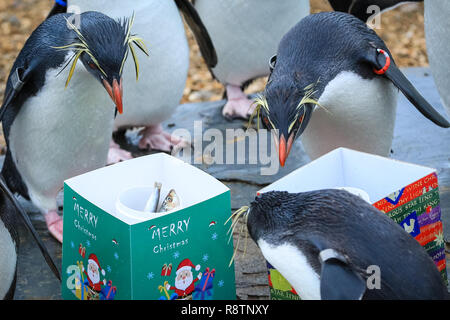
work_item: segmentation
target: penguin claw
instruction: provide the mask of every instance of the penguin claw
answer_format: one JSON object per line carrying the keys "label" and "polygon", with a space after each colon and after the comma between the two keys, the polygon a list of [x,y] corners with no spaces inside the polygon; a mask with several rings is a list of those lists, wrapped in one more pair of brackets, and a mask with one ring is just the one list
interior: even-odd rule
{"label": "penguin claw", "polygon": [[50,211],[45,214],[45,218],[48,230],[53,237],[61,243],[62,243],[63,239],[63,220],[61,216],[60,217],[56,211],[57,210],[54,210]]}
{"label": "penguin claw", "polygon": [[246,97],[242,97],[244,98],[233,100],[228,100],[222,110],[222,116],[229,121],[233,120],[238,119],[248,120],[252,114],[255,108],[252,101]]}
{"label": "penguin claw", "polygon": [[110,148],[108,153],[107,164],[108,165],[114,164],[119,162],[128,160],[133,159],[133,157],[131,153],[125,150],[121,149],[119,145],[113,141],[111,140],[110,144]]}
{"label": "penguin claw", "polygon": [[164,152],[171,153],[175,150],[180,150],[192,145],[189,142],[179,137],[173,135],[164,131],[160,123],[159,125],[151,126],[148,127],[143,130],[143,134],[141,139],[139,142],[139,148],[145,150],[156,150]]}
{"label": "penguin claw", "polygon": [[222,114],[226,119],[230,121],[236,119],[242,119],[247,120],[252,114],[255,107],[253,101],[249,100],[246,95],[243,91],[241,87],[235,85],[228,84],[226,87],[226,95],[228,100],[222,110]]}

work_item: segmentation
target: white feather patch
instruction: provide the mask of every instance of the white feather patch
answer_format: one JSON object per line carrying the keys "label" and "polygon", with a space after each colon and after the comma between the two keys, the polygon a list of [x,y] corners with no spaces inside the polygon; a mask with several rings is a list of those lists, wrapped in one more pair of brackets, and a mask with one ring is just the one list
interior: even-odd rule
{"label": "white feather patch", "polygon": [[9,232],[4,224],[2,220],[0,220],[0,301],[4,298],[10,287],[13,281],[16,268],[17,259],[17,255],[16,251],[15,244]]}
{"label": "white feather patch", "polygon": [[309,1],[289,0],[203,0],[196,0],[195,5],[213,41],[218,58],[218,64],[213,70],[215,76],[223,83],[241,86],[244,82],[254,78],[269,75],[269,60],[277,51],[278,45],[282,38],[293,26],[310,13]]}
{"label": "white feather patch", "polygon": [[311,159],[315,159],[339,147],[344,147],[360,151],[386,156],[390,154],[396,117],[398,90],[389,80],[379,77],[370,80],[364,79],[353,72],[345,71],[337,75],[335,79],[329,82],[319,100],[320,105],[325,108],[316,107],[309,123],[301,138],[305,150]]}
{"label": "white feather patch", "polygon": [[268,243],[264,239],[259,239],[257,243],[267,261],[280,272],[283,276],[294,288],[299,295],[304,300],[320,300],[320,278],[319,276],[308,262],[304,254],[296,247],[287,243],[278,246],[274,246]]}

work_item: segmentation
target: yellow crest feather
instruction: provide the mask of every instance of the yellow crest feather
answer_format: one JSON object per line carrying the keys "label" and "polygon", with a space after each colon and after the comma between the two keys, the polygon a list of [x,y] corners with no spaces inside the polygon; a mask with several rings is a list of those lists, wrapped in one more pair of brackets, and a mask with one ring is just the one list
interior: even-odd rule
{"label": "yellow crest feather", "polygon": [[[124,44],[127,44],[131,52],[134,61],[135,67],[136,77],[136,81],[138,80],[139,76],[139,64],[135,49],[134,50],[133,44],[137,46],[145,55],[149,56],[148,50],[142,38],[138,37],[135,35],[131,35],[131,29],[134,22],[135,16],[135,15],[134,11],[132,16],[129,20],[127,27],[125,42]],[[125,56],[121,66],[120,72],[122,73],[124,65],[128,55],[128,52],[126,56]]]}
{"label": "yellow crest feather", "polygon": [[[247,224],[248,216],[250,208],[248,206],[244,206],[239,209],[235,211],[225,223],[224,225],[226,225],[232,219],[232,223],[227,233],[228,234],[229,233],[230,234],[229,238],[228,243],[231,241],[233,234],[234,230],[235,230],[238,223],[243,218],[245,218],[245,223],[243,223],[240,231],[238,235],[238,238],[236,246],[233,252],[233,254],[230,260],[229,267],[231,266],[235,258],[237,252],[239,248],[239,246],[241,235],[244,230],[244,229]],[[245,239],[244,254],[245,256],[247,245],[247,240],[248,232],[245,232]]]}
{"label": "yellow crest feather", "polygon": [[68,77],[65,84],[65,87],[66,89],[73,75],[76,65],[77,62],[79,58],[83,51],[81,50],[75,54],[74,60],[72,64],[71,69],[70,69]]}
{"label": "yellow crest feather", "polygon": [[[75,32],[78,38],[79,42],[75,42],[67,45],[61,46],[56,46],[52,48],[63,50],[71,50],[75,52],[74,54],[70,59],[68,63],[73,60],[65,86],[67,88],[73,75],[76,65],[82,53],[88,54],[91,59],[96,66],[105,77],[107,76],[106,72],[103,70],[98,61],[89,48],[85,39],[81,32],[74,24],[69,21],[69,19],[65,18],[68,26],[71,29]],[[124,45],[128,46],[132,54],[135,65],[136,73],[136,80],[138,80],[139,72],[139,65],[136,53],[134,47],[131,45],[134,44],[142,51],[148,56],[149,56],[148,50],[143,40],[135,35],[131,35],[131,28],[134,21],[135,15],[134,12],[132,16],[129,20],[126,29],[126,34],[125,41]],[[128,49],[121,64],[120,74],[122,74],[124,65],[126,60],[128,56]]]}

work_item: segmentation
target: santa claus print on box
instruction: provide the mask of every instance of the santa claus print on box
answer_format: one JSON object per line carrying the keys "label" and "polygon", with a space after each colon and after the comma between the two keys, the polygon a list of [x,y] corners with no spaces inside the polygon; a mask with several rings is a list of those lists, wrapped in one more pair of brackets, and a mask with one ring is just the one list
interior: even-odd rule
{"label": "santa claus print on box", "polygon": [[82,270],[85,275],[86,275],[88,284],[90,288],[92,288],[95,292],[99,293],[102,289],[102,285],[106,285],[106,281],[105,279],[101,280],[101,278],[100,274],[104,276],[105,276],[105,270],[101,269],[99,263],[97,256],[94,254],[90,254],[89,256],[87,270]]}
{"label": "santa claus print on box", "polygon": [[176,276],[174,286],[171,286],[168,282],[166,285],[166,290],[174,290],[178,297],[179,298],[186,298],[192,295],[192,293],[194,290],[195,283],[202,277],[200,272],[194,279],[193,270],[194,267],[197,272],[200,270],[200,265],[194,266],[189,259],[184,259],[178,266],[176,273]]}
{"label": "santa claus print on box", "polygon": [[[201,266],[199,265],[194,266],[190,259],[186,258],[179,263],[176,271],[173,285],[169,284],[172,282],[166,281],[164,283],[164,289],[165,296],[161,296],[159,300],[164,300],[168,299],[172,300],[179,299],[188,300],[192,299],[192,294],[194,290],[196,282],[200,280],[202,276],[202,272],[199,272]],[[194,272],[198,273],[194,277]],[[161,286],[157,287],[161,290]],[[170,294],[171,290],[174,292]]]}
{"label": "santa claus print on box", "polygon": [[76,261],[76,264],[67,266],[67,286],[78,299],[83,300],[95,300],[104,299],[113,300],[116,290],[115,286],[113,294],[109,292],[105,295],[105,291],[113,288],[109,279],[108,283],[109,287],[107,285],[106,274],[105,270],[101,268],[99,260],[95,254],[91,253],[87,260],[87,267],[85,267],[84,255],[80,253],[80,261]]}
{"label": "santa claus print on box", "polygon": [[[208,190],[204,191],[200,188],[190,188],[200,195],[206,195],[206,199],[189,204],[181,186],[174,185],[178,193],[182,195],[184,207],[177,211],[139,222],[131,222],[112,214],[106,202],[103,204],[95,199],[99,194],[98,190],[106,191],[113,185],[109,180],[102,185],[102,178],[85,177],[95,194],[84,194],[86,187],[77,180],[85,178],[83,174],[66,182],[64,190],[64,215],[63,268],[62,295],[64,299],[108,299],[153,299],[157,300],[194,299],[206,299],[227,300],[236,298],[234,265],[228,266],[233,252],[233,243],[228,241],[226,221],[231,213],[230,190],[213,178],[208,176]],[[125,172],[124,176],[116,179],[122,189],[129,187],[125,184],[139,185],[139,182],[126,182],[134,176]],[[207,175],[194,168],[195,176],[186,178],[190,181],[202,181],[197,175]],[[179,181],[179,174],[166,161],[165,166],[169,172],[175,171],[174,181]],[[100,170],[106,170],[107,177],[114,177],[114,165]],[[147,181],[164,181],[164,178],[152,178]],[[110,195],[120,191],[110,190],[105,199]],[[163,169],[153,171],[164,174]],[[176,168],[185,165],[176,163]],[[140,169],[139,176],[146,171]],[[80,288],[79,282],[83,284],[84,288]],[[87,296],[83,290],[88,290]]]}

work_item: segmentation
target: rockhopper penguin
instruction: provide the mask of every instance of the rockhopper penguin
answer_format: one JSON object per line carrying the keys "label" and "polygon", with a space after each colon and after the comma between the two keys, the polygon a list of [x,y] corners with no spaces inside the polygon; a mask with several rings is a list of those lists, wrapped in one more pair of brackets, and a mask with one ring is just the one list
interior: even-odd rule
{"label": "rockhopper penguin", "polygon": [[[343,190],[322,190],[295,194],[284,192],[270,192],[259,195],[251,205],[247,214],[247,226],[251,237],[258,245],[267,261],[277,269],[293,287],[302,299],[374,299],[379,300],[448,299],[449,296],[439,271],[431,258],[420,244],[397,224],[384,214],[357,196]],[[367,286],[368,279],[373,274],[367,271],[373,266],[379,267],[379,287],[371,288]]]}
{"label": "rockhopper penguin", "polygon": [[[87,12],[80,15],[58,14],[51,17],[40,25],[28,39],[13,66],[7,82],[5,97],[0,113],[7,146],[7,151],[2,173],[10,190],[31,200],[44,214],[50,234],[62,242],[62,218],[57,214],[56,197],[63,186],[63,180],[106,165],[109,141],[112,133],[115,110],[110,104],[106,104],[104,97],[109,95],[114,102],[119,113],[123,113],[122,94],[123,90],[122,71],[130,47],[135,46],[145,51],[144,45],[141,39],[131,33],[132,18],[118,22],[98,12]],[[136,62],[136,49],[130,49]]]}
{"label": "rockhopper penguin", "polygon": [[210,35],[217,53],[217,65],[210,69],[214,77],[226,87],[226,93],[227,101],[222,112],[226,118],[242,118],[247,119],[253,110],[252,103],[243,92],[245,86],[258,77],[263,77],[269,75],[268,61],[276,52],[277,46],[283,35],[301,19],[310,14],[310,5],[308,0],[223,0],[195,0],[194,4]]}
{"label": "rockhopper penguin", "polygon": [[[450,15],[450,2],[447,0],[427,0],[425,3],[425,29],[427,49],[430,66],[435,82],[448,115],[450,116],[450,83],[448,80],[450,77],[450,35],[448,31],[450,30],[450,21],[448,18]],[[348,12],[366,22],[369,17],[363,12],[367,12],[368,5],[376,5],[382,8],[389,9],[397,5],[412,1],[386,0],[369,0],[370,4],[366,3],[369,1],[362,1],[355,0],[356,4],[359,9],[355,10],[348,1],[335,1],[329,0],[335,10]],[[414,0],[414,2],[421,2],[424,0]]]}
{"label": "rockhopper penguin", "polygon": [[344,147],[387,157],[390,153],[396,116],[398,88],[423,115],[441,127],[450,128],[450,123],[433,108],[419,93],[397,67],[388,49],[382,40],[360,20],[349,14],[337,12],[325,12],[308,16],[302,20],[284,36],[280,43],[276,59],[272,60],[273,69],[263,95],[257,99],[257,105],[264,127],[269,130],[278,129],[278,134],[275,138],[279,146],[280,165],[284,165],[295,139],[300,136],[305,150],[311,159],[315,159],[339,147]]}
{"label": "rockhopper penguin", "polygon": [[[203,56],[210,67],[214,66],[217,60],[211,41],[207,32],[194,8],[188,0],[136,0],[129,2],[118,0],[68,0],[68,6],[77,8],[80,12],[93,10],[101,12],[113,18],[118,18],[135,12],[136,16],[133,26],[133,32],[137,33],[151,48],[150,53],[150,59],[141,59],[139,65],[141,72],[149,76],[141,78],[137,84],[134,69],[130,61],[125,64],[123,78],[125,83],[131,83],[124,94],[123,100],[127,107],[127,112],[117,117],[115,121],[115,129],[144,126],[139,143],[141,149],[150,149],[170,152],[175,145],[185,143],[183,140],[164,131],[160,124],[171,116],[181,100],[186,83],[189,65],[189,49],[186,34],[180,12],[181,11],[187,23],[194,34]],[[129,152],[121,148],[112,140],[108,162],[112,163],[133,158]]]}

